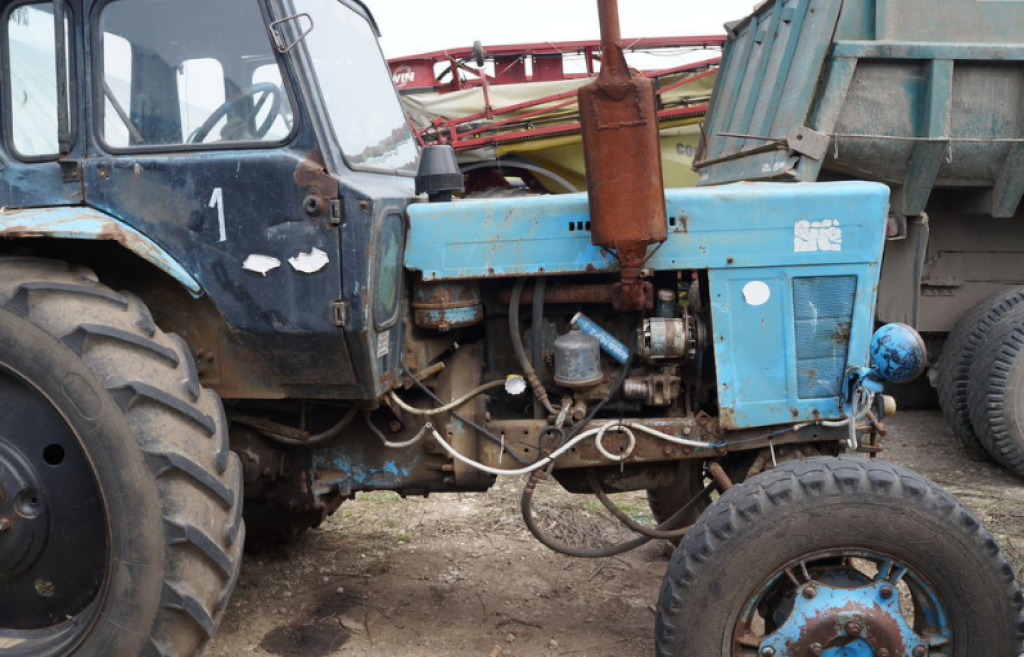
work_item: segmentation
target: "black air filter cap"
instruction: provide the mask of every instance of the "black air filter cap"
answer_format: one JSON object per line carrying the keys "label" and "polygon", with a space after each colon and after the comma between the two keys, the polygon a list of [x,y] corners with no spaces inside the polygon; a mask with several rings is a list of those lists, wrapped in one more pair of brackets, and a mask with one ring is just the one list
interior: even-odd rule
{"label": "black air filter cap", "polygon": [[447,145],[430,145],[423,148],[415,181],[415,190],[417,194],[427,193],[431,202],[444,201],[450,201],[454,192],[464,192],[463,178],[453,148]]}

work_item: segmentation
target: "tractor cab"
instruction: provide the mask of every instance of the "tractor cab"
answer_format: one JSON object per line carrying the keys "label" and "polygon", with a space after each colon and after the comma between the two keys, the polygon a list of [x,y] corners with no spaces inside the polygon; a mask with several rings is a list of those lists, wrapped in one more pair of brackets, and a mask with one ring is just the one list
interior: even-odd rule
{"label": "tractor cab", "polygon": [[[320,396],[358,398],[379,396],[397,369],[398,323],[404,209],[411,196],[419,149],[402,110],[377,40],[376,25],[361,3],[338,0],[257,1],[249,0],[61,0],[11,4],[3,14],[7,129],[0,159],[7,170],[0,192],[0,204],[21,215],[0,228],[0,236],[119,241],[135,255],[80,243],[65,247],[117,278],[132,264],[137,279],[146,264],[178,280],[165,287],[206,301],[181,300],[185,313],[166,320],[214,358],[203,373],[230,397]],[[36,208],[62,206],[63,218]],[[296,356],[313,348],[316,359]]]}

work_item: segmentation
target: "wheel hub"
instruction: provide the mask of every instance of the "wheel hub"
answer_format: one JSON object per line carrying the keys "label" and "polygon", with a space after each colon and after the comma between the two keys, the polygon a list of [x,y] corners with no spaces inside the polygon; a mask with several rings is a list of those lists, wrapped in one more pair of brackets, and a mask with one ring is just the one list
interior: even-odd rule
{"label": "wheel hub", "polygon": [[759,644],[760,657],[928,657],[931,645],[938,648],[946,642],[936,637],[923,637],[911,628],[901,612],[899,591],[889,582],[882,580],[854,588],[834,587],[819,581],[810,581],[797,591],[791,613],[782,625]]}
{"label": "wheel hub", "polygon": [[49,515],[45,498],[41,494],[38,474],[22,453],[5,441],[0,441],[0,581],[8,580],[23,572],[38,560],[47,542],[49,531]]}
{"label": "wheel hub", "polygon": [[105,511],[95,473],[75,433],[47,398],[18,378],[0,368],[0,601],[0,640],[10,632],[40,631],[66,622],[84,611],[97,597],[108,572],[108,545]]}

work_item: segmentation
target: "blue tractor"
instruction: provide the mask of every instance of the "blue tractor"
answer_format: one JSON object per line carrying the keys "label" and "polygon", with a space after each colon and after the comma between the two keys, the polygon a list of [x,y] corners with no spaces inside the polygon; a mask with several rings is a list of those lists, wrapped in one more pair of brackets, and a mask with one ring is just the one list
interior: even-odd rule
{"label": "blue tractor", "polygon": [[[462,181],[449,148],[419,148],[399,106],[368,9],[356,0],[17,0],[2,3],[2,132],[0,159],[0,651],[9,656],[184,656],[200,654],[222,618],[239,571],[243,545],[291,539],[361,491],[392,490],[404,495],[487,490],[500,475],[525,477],[521,507],[527,527],[549,548],[583,557],[609,556],[661,538],[678,542],[657,605],[659,655],[745,657],[1017,657],[1024,635],[1021,592],[993,537],[960,503],[925,478],[874,459],[890,408],[882,384],[912,378],[925,364],[920,337],[905,325],[873,326],[889,191],[879,183],[747,184],[665,192],[661,189],[653,90],[623,65],[614,1],[599,1],[605,45],[601,77],[580,92],[589,173],[587,195],[459,199]],[[594,494],[638,538],[599,549],[564,544],[533,511],[537,483],[547,475],[572,492]],[[641,524],[615,505],[610,493],[647,490],[657,525]]]}

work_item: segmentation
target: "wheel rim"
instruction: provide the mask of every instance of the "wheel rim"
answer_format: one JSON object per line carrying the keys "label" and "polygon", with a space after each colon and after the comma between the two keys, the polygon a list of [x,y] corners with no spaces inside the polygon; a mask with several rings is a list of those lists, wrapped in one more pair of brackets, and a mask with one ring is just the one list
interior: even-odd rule
{"label": "wheel rim", "polygon": [[87,634],[98,614],[100,599],[109,573],[109,544],[105,510],[97,477],[76,434],[48,398],[22,378],[0,364],[0,566],[0,646],[9,655],[50,654],[70,649]]}
{"label": "wheel rim", "polygon": [[922,575],[895,558],[872,551],[844,550],[818,553],[792,561],[772,575],[748,600],[733,632],[732,656],[743,657],[936,657],[953,653],[953,638],[946,607],[935,590]]}

